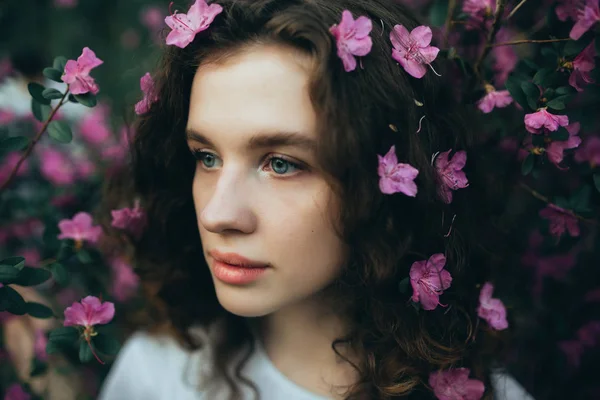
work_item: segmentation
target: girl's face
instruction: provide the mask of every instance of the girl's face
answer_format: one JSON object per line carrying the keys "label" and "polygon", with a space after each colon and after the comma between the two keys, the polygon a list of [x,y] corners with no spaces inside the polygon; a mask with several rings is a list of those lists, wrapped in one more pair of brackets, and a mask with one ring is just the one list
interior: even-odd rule
{"label": "girl's face", "polygon": [[[281,46],[262,46],[242,53],[222,64],[206,64],[198,69],[193,82],[187,128],[188,146],[198,159],[193,184],[193,196],[204,255],[209,266],[219,301],[226,310],[241,316],[263,316],[311,299],[338,276],[342,267],[344,248],[331,223],[331,217],[336,210],[337,202],[318,165],[315,153],[316,135],[316,116],[309,97],[308,88],[310,59],[292,49]],[[259,265],[269,265],[264,269],[225,266],[220,261],[239,264],[244,261],[237,255]]]}

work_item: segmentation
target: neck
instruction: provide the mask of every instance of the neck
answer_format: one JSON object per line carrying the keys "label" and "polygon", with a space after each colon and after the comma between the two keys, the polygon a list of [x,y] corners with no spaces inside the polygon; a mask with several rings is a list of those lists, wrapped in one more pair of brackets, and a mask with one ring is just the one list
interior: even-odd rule
{"label": "neck", "polygon": [[[347,332],[347,325],[336,313],[324,306],[324,300],[320,295],[312,298],[285,308],[259,319],[258,326],[259,337],[267,354],[271,361],[284,375],[295,383],[314,393],[326,396],[335,396],[333,386],[346,387],[354,383],[356,379],[355,372],[351,365],[338,356],[331,347],[334,340],[344,336]],[[355,363],[356,359],[349,350],[349,346],[341,344],[336,347],[340,353]]]}

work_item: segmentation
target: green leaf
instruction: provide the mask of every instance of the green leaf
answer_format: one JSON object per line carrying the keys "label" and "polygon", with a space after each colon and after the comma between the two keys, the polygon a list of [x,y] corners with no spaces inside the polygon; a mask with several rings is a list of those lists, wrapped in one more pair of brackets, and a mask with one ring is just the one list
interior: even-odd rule
{"label": "green leaf", "polygon": [[542,68],[537,71],[532,80],[534,84],[541,86],[545,88],[551,87],[555,85],[558,81],[559,77],[556,72],[554,68]]}
{"label": "green leaf", "polygon": [[538,87],[534,84],[527,81],[521,82],[521,87],[527,98],[527,103],[531,109],[536,110],[538,107],[538,102],[540,95],[540,91]]}
{"label": "green leaf", "polygon": [[120,348],[120,344],[118,340],[111,336],[106,334],[98,333],[98,335],[93,338],[94,347],[99,351],[104,354],[109,355],[115,355],[119,352]]}
{"label": "green leaf", "polygon": [[34,115],[37,120],[41,122],[45,122],[49,117],[51,113],[52,109],[49,105],[43,104],[42,104],[34,99],[32,99],[31,107],[33,115]]}
{"label": "green leaf", "polygon": [[570,209],[570,205],[568,200],[567,199],[563,197],[558,196],[554,199],[553,203],[559,207],[560,207],[566,210]]}
{"label": "green leaf", "polygon": [[63,97],[63,93],[53,88],[48,88],[43,91],[42,95],[48,100],[59,99]]}
{"label": "green leaf", "polygon": [[12,283],[12,281],[18,277],[20,271],[9,265],[0,265],[0,282],[5,284]]}
{"label": "green leaf", "polygon": [[77,95],[73,95],[73,96],[77,101],[79,103],[87,107],[92,107],[96,106],[97,102],[96,96],[91,93],[85,93],[87,94]]}
{"label": "green leaf", "polygon": [[90,349],[91,344],[89,344],[85,341],[81,341],[79,351],[79,359],[81,363],[86,363],[92,360],[93,356],[93,354],[91,348]]}
{"label": "green leaf", "polygon": [[569,202],[573,210],[577,212],[582,212],[589,211],[589,202],[591,194],[591,187],[587,185],[583,185],[570,199]]}
{"label": "green leaf", "polygon": [[429,18],[430,24],[436,27],[441,27],[444,25],[446,17],[448,10],[448,0],[435,0],[430,8],[429,13]]}
{"label": "green leaf", "polygon": [[42,304],[33,302],[27,302],[26,305],[27,309],[27,313],[31,316],[36,318],[45,319],[50,318],[54,316],[53,311],[48,307]]}
{"label": "green leaf", "polygon": [[551,132],[550,136],[552,140],[557,141],[564,141],[568,140],[570,136],[568,132],[564,127],[560,127],[559,130]]}
{"label": "green leaf", "polygon": [[3,154],[8,153],[14,151],[20,151],[25,149],[29,144],[29,138],[22,136],[16,136],[14,137],[8,137],[3,139],[0,143],[0,153]]}
{"label": "green leaf", "polygon": [[549,59],[557,59],[558,57],[558,55],[555,50],[552,46],[546,46],[541,49],[541,55]]}
{"label": "green leaf", "polygon": [[49,341],[52,342],[66,344],[72,344],[77,341],[80,336],[78,330],[74,327],[60,327],[53,330],[49,332]]}
{"label": "green leaf", "polygon": [[21,295],[15,290],[9,286],[0,287],[0,311],[7,311],[10,313],[17,315],[24,315],[26,312],[26,305],[25,301]]}
{"label": "green leaf", "polygon": [[512,98],[526,110],[528,106],[527,98],[521,87],[521,83],[520,80],[513,76],[510,76],[505,83],[506,88],[510,93]]}
{"label": "green leaf", "polygon": [[595,40],[595,46],[596,54],[600,54],[600,40]]}
{"label": "green leaf", "polygon": [[51,273],[49,271],[42,268],[24,267],[21,271],[16,279],[12,283],[22,286],[35,286],[45,282],[51,277]]}
{"label": "green leaf", "polygon": [[62,263],[57,262],[50,265],[50,270],[55,281],[61,286],[67,286],[70,280],[70,276],[67,270]]}
{"label": "green leaf", "polygon": [[63,82],[61,78],[62,74],[62,71],[54,68],[44,68],[43,73],[44,76],[53,81],[63,83]]}
{"label": "green leaf", "polygon": [[63,351],[63,346],[61,343],[50,341],[48,341],[46,345],[46,353],[48,354],[52,354],[59,353]]}
{"label": "green leaf", "polygon": [[63,121],[52,121],[48,126],[48,132],[50,137],[58,142],[63,143],[71,143],[73,136],[71,129],[67,123]]}
{"label": "green leaf", "polygon": [[408,277],[403,278],[399,284],[399,285],[398,289],[400,293],[406,294],[409,292],[410,282],[410,278]]}
{"label": "green leaf", "polygon": [[53,62],[53,68],[59,71],[61,75],[63,74],[65,66],[67,62],[68,61],[66,57],[62,56],[56,56]]}
{"label": "green leaf", "polygon": [[546,105],[550,108],[554,109],[555,110],[563,110],[566,106],[564,101],[566,96],[560,96],[556,98],[547,102]]}
{"label": "green leaf", "polygon": [[0,261],[0,265],[8,265],[13,267],[20,271],[21,270],[22,270],[25,265],[25,258],[21,256],[16,256],[14,257],[9,257],[4,259]]}
{"label": "green leaf", "polygon": [[527,156],[524,160],[521,167],[521,171],[522,175],[526,176],[527,175],[533,170],[535,160],[535,156],[531,153],[527,155]]}
{"label": "green leaf", "polygon": [[39,376],[45,374],[45,373],[48,369],[48,364],[42,361],[37,358],[33,358],[32,360],[30,372],[30,376],[33,377]]}
{"label": "green leaf", "polygon": [[45,89],[45,87],[44,86],[40,84],[35,82],[32,82],[28,84],[28,90],[30,94],[33,98],[34,99],[40,103],[45,105],[49,105],[50,101],[43,96],[42,94]]}
{"label": "green leaf", "polygon": [[588,34],[583,36],[577,41],[571,40],[566,43],[563,49],[563,55],[567,58],[574,58],[584,50],[590,43],[593,38],[591,35]]}
{"label": "green leaf", "polygon": [[573,94],[574,94],[576,90],[573,87],[569,86],[561,86],[556,89],[556,94],[560,95]]}
{"label": "green leaf", "polygon": [[92,257],[91,256],[88,251],[82,249],[77,252],[77,257],[81,263],[86,264],[92,263],[93,261]]}

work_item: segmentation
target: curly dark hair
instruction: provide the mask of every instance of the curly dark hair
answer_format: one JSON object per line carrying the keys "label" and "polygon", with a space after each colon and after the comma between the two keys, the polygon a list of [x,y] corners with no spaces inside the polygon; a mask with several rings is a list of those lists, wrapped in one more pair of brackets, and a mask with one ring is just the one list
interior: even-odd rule
{"label": "curly dark hair", "polygon": [[[148,215],[148,228],[135,246],[135,263],[153,307],[148,309],[154,325],[168,325],[192,349],[203,345],[189,335],[191,325],[208,326],[219,320],[226,326],[225,333],[215,349],[215,371],[229,383],[236,398],[240,393],[237,381],[255,387],[239,374],[253,350],[250,329],[242,317],[231,314],[219,304],[202,250],[191,191],[196,162],[187,145],[185,131],[193,78],[200,64],[226,59],[247,46],[270,44],[290,45],[310,56],[314,63],[309,91],[317,115],[319,134],[318,159],[342,208],[336,219],[340,237],[350,250],[341,276],[331,285],[337,310],[352,322],[351,332],[331,343],[334,351],[342,344],[350,344],[363,358],[355,367],[360,378],[348,391],[347,399],[434,398],[427,378],[433,370],[462,367],[470,368],[472,376],[486,383],[485,399],[493,396],[490,383],[491,369],[504,365],[500,357],[505,338],[477,318],[478,297],[482,284],[493,279],[511,263],[502,234],[494,225],[493,217],[502,207],[503,180],[487,181],[490,167],[478,149],[484,144],[468,129],[476,123],[456,99],[449,65],[438,59],[433,65],[442,77],[429,72],[421,80],[410,77],[392,60],[389,33],[397,23],[411,29],[421,24],[407,8],[391,0],[217,0],[224,8],[207,30],[198,34],[193,42],[185,48],[167,47],[153,76],[158,100],[135,124],[130,175],[118,174],[108,188],[109,192],[125,189],[124,196],[139,198]],[[442,298],[444,306],[428,312],[413,306],[406,281],[412,263],[443,252],[454,281]],[[364,15],[373,20],[372,51],[361,59],[362,68],[345,73],[329,27],[338,22],[346,8],[355,16]],[[419,170],[417,197],[382,194],[378,187],[377,154],[384,154],[394,144],[400,161],[409,163]],[[447,205],[439,195],[440,177],[432,163],[432,154],[450,149],[467,151],[469,188],[455,192],[452,203]],[[229,376],[226,366],[243,347],[248,349],[236,369],[235,376]]]}

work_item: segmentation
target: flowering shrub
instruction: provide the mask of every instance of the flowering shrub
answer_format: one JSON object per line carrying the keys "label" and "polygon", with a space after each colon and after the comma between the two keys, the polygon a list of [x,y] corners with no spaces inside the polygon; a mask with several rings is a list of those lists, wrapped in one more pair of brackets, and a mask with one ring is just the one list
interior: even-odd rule
{"label": "flowering shrub", "polygon": [[[425,24],[410,31],[400,24],[390,29],[391,57],[398,62],[399,71],[417,80],[429,72],[454,83],[456,100],[479,112],[480,141],[489,143],[488,164],[507,175],[516,172],[518,180],[498,226],[519,230],[514,243],[525,244],[520,266],[512,266],[504,282],[485,282],[480,291],[478,316],[494,330],[513,329],[514,374],[537,399],[565,397],[576,386],[579,398],[591,398],[600,394],[592,362],[600,353],[600,238],[600,120],[597,116],[600,93],[597,57],[600,52],[600,0],[551,1],[463,0],[403,1],[421,15]],[[124,244],[139,238],[146,225],[144,210],[134,198],[106,217],[95,213],[101,187],[117,165],[127,162],[128,129],[114,129],[119,120],[109,105],[120,93],[104,90],[94,76],[117,61],[107,52],[96,52],[85,46],[80,53],[57,58],[42,71],[46,83],[28,82],[30,106],[26,113],[17,113],[0,101],[0,332],[6,333],[19,318],[48,322],[32,331],[33,360],[22,371],[16,363],[1,363],[0,387],[6,399],[43,397],[45,389],[32,384],[32,377],[44,376],[59,368],[85,373],[87,386],[77,389],[93,399],[108,366],[117,353],[125,324],[119,313],[137,305],[138,280],[124,246],[102,246],[107,233],[120,235]],[[151,42],[184,48],[223,11],[220,6],[197,0],[186,14],[175,12],[168,15],[153,5],[136,10]],[[403,290],[412,290],[412,305],[426,311],[444,306],[443,292],[453,284],[441,252],[413,264]],[[351,74],[362,68],[361,59],[369,56],[373,20],[346,11],[330,29],[342,69]],[[398,160],[393,145],[387,154],[378,156],[378,171],[372,171],[382,194],[416,197],[419,170]],[[431,159],[440,177],[439,197],[450,204],[455,190],[469,190],[466,151],[448,148]],[[480,398],[484,390],[482,382],[469,378],[470,370],[464,368],[433,373],[428,381],[439,399]],[[143,71],[127,78],[136,89],[128,114],[145,114],[157,99],[150,73]],[[440,57],[452,61],[453,68],[441,76],[431,65]],[[56,12],[77,12],[78,1],[56,1]],[[14,75],[6,58],[0,62],[0,82]],[[16,357],[0,339],[0,359]],[[85,110],[76,121],[68,115],[67,107]],[[125,48],[132,45],[132,31],[127,29]],[[157,32],[162,24],[165,31],[159,42]]]}

